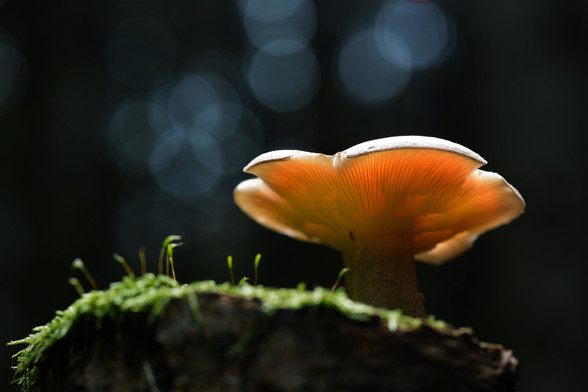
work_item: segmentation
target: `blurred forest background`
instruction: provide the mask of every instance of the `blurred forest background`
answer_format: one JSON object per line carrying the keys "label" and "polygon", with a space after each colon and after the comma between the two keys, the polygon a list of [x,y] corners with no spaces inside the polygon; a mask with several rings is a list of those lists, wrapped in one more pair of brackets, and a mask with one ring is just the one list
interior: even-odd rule
{"label": "blurred forest background", "polygon": [[[0,344],[26,336],[33,327],[50,321],[56,310],[66,308],[78,296],[66,279],[81,275],[70,267],[74,258],[81,257],[103,289],[125,274],[111,254],[118,251],[138,270],[138,249],[145,244],[151,272],[155,270],[160,243],[168,234],[182,235],[185,244],[176,250],[176,270],[181,282],[208,279],[227,281],[226,256],[233,255],[236,276],[252,276],[254,255],[262,252],[260,279],[263,285],[293,287],[302,280],[310,287],[332,285],[342,265],[341,255],[331,249],[295,241],[264,229],[246,217],[232,202],[232,189],[246,177],[241,168],[260,153],[277,148],[300,149],[331,154],[370,139],[395,135],[418,134],[445,138],[469,147],[490,162],[484,169],[500,173],[521,192],[527,203],[527,212],[511,224],[480,237],[470,252],[442,266],[417,265],[427,311],[455,325],[472,327],[481,340],[501,343],[514,351],[521,364],[520,392],[579,391],[585,387],[585,367],[588,285],[584,226],[587,220],[586,132],[588,127],[588,2],[581,0],[462,1],[357,0],[223,0],[154,0],[22,1],[0,0],[0,245],[2,261],[0,292]],[[19,347],[2,347],[1,372],[4,387],[12,377],[10,357]]]}

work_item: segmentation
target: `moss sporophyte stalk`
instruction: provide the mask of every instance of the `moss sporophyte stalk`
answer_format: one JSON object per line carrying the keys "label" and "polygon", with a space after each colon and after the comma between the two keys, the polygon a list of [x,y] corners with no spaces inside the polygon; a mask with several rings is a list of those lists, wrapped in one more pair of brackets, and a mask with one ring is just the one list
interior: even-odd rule
{"label": "moss sporophyte stalk", "polygon": [[338,289],[333,292],[329,289],[319,287],[311,291],[304,290],[303,284],[299,289],[269,288],[261,286],[253,286],[244,281],[236,287],[229,283],[217,284],[213,281],[202,281],[189,284],[181,284],[170,277],[148,273],[134,279],[127,275],[119,282],[112,283],[107,290],[95,290],[83,293],[71,306],[64,310],[56,312],[56,316],[46,325],[34,328],[33,332],[26,338],[8,343],[12,345],[26,344],[26,347],[14,355],[18,364],[15,367],[16,381],[25,392],[38,390],[37,378],[38,372],[37,365],[46,358],[48,351],[60,340],[66,338],[75,326],[77,321],[83,318],[92,320],[95,328],[99,329],[106,320],[115,321],[136,314],[143,314],[149,324],[158,319],[169,302],[175,299],[188,299],[194,322],[200,322],[202,317],[198,304],[198,295],[205,293],[214,293],[249,298],[257,298],[261,300],[263,314],[269,318],[277,309],[301,309],[307,307],[325,307],[333,309],[356,321],[368,321],[375,315],[380,317],[391,331],[416,328],[424,324],[437,328],[447,328],[446,324],[431,317],[424,320],[405,316],[399,311],[380,309],[350,300],[343,289]]}

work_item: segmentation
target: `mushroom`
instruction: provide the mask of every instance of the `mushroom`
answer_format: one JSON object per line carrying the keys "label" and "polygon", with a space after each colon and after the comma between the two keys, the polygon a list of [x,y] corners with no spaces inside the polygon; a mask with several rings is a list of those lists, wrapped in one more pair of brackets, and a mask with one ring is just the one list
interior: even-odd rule
{"label": "mushroom", "polygon": [[487,161],[468,148],[443,139],[420,136],[398,136],[364,142],[332,156],[295,150],[281,150],[264,153],[253,160],[243,170],[258,177],[241,182],[234,191],[235,203],[250,217],[265,227],[299,240],[328,245],[342,251],[344,264],[349,270],[344,278],[349,298],[376,306],[402,310],[405,314],[425,318],[424,297],[418,289],[414,259],[437,265],[457,256],[469,248],[479,235],[489,230],[510,222],[523,212],[525,204],[519,192],[498,174],[479,170]]}

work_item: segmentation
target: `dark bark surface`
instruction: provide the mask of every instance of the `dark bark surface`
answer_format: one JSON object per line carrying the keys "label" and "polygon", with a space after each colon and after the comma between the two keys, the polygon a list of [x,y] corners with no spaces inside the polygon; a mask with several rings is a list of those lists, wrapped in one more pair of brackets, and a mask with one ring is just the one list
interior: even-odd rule
{"label": "dark bark surface", "polygon": [[270,316],[261,311],[261,301],[213,293],[197,295],[201,317],[196,317],[186,299],[172,300],[165,308],[163,316],[150,323],[146,315],[130,313],[113,320],[104,320],[98,329],[92,319],[80,319],[71,334],[53,347],[44,361],[39,364],[41,387],[44,391],[352,391],[515,391],[517,382],[517,361],[511,353],[500,346],[477,342],[468,331],[445,331],[423,326],[410,330],[390,332],[378,316],[366,321],[352,320],[335,310],[324,307],[311,307],[298,310],[279,310]]}

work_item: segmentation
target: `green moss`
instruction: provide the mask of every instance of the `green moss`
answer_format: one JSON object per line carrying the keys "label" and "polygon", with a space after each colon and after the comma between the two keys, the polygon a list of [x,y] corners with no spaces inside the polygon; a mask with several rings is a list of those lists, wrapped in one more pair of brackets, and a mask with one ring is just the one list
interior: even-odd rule
{"label": "green moss", "polygon": [[324,288],[317,288],[311,291],[304,290],[304,284],[295,289],[277,289],[258,286],[254,287],[246,283],[233,287],[230,283],[218,284],[212,281],[204,281],[187,284],[181,284],[170,278],[160,275],[146,274],[135,280],[125,276],[122,281],[111,284],[108,290],[92,291],[83,295],[65,310],[56,312],[56,316],[46,325],[34,328],[32,334],[21,340],[11,342],[10,345],[26,344],[25,348],[14,355],[17,361],[15,368],[16,381],[24,391],[33,391],[38,389],[36,384],[38,375],[37,364],[44,358],[48,349],[69,333],[75,322],[83,316],[93,318],[98,329],[104,319],[115,319],[122,314],[137,313],[147,314],[150,321],[154,321],[161,313],[168,302],[175,298],[188,298],[195,320],[199,321],[201,317],[196,297],[198,293],[208,292],[229,294],[249,298],[259,298],[262,302],[263,311],[269,315],[278,309],[298,309],[306,307],[323,306],[335,309],[350,318],[359,321],[366,321],[376,314],[386,321],[390,331],[418,327],[424,322],[432,327],[445,328],[446,324],[431,317],[425,321],[402,315],[400,311],[377,309],[367,305],[350,300],[343,289],[339,289],[334,292]]}

